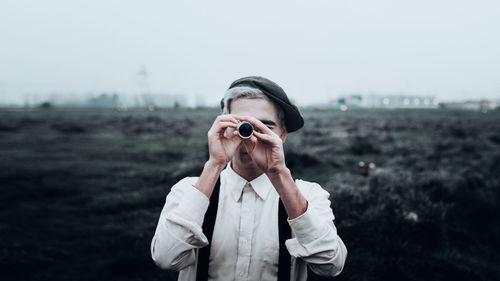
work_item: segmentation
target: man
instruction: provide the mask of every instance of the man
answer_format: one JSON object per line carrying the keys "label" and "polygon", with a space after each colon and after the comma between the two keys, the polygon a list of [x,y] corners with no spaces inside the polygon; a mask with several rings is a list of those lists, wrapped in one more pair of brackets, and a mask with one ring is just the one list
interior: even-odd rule
{"label": "man", "polygon": [[[333,213],[330,207],[329,194],[316,183],[293,179],[285,163],[283,146],[288,134],[301,128],[305,122],[296,106],[291,103],[282,88],[266,78],[253,76],[239,79],[232,83],[221,103],[223,114],[217,117],[208,133],[209,157],[200,176],[185,178],[173,186],[167,197],[151,246],[152,258],[159,267],[180,271],[178,280],[307,280],[307,266],[315,274],[325,276],[336,276],[341,272],[347,255],[347,250],[336,230]],[[240,122],[249,122],[253,127],[253,136],[244,139],[238,134],[237,127]]]}

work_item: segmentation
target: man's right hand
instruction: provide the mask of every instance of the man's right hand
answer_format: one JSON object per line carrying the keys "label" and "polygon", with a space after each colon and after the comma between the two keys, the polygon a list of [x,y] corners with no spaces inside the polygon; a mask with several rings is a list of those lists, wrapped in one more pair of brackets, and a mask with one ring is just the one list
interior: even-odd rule
{"label": "man's right hand", "polygon": [[241,138],[235,134],[238,122],[234,115],[219,115],[208,132],[209,159],[205,164],[202,172],[195,185],[195,187],[209,198],[210,198],[220,173],[224,168],[227,163],[231,160],[237,148],[241,142]]}
{"label": "man's right hand", "polygon": [[237,148],[242,140],[240,137],[235,135],[234,132],[236,130],[238,122],[239,122],[234,115],[229,114],[227,115],[221,115],[217,117],[212,126],[208,132],[209,157],[209,161],[210,161],[217,165],[224,166],[231,160]]}

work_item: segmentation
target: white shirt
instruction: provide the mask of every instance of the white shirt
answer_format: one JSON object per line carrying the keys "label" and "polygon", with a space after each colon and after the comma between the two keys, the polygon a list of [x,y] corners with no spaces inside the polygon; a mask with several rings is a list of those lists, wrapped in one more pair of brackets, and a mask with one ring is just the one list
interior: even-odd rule
{"label": "white shirt", "polygon": [[[278,227],[278,214],[279,196],[265,173],[249,183],[230,168],[229,164],[220,177],[221,181],[218,210],[211,246],[209,266],[209,280],[277,280],[279,250]],[[183,179],[173,186],[166,199],[151,245],[152,258],[159,267],[180,271],[178,281],[196,280],[197,259],[198,249],[210,244],[202,230],[202,223],[210,201],[204,194],[194,187],[198,177],[189,177]],[[286,246],[292,258],[291,265],[291,280],[307,280],[307,264],[317,274],[327,276],[336,276],[341,272],[347,255],[347,250],[337,231],[333,222],[334,216],[330,207],[329,194],[317,184],[300,180],[295,180],[297,187],[308,202],[308,207],[305,213],[295,219],[287,219],[292,231],[292,238],[286,241]]]}

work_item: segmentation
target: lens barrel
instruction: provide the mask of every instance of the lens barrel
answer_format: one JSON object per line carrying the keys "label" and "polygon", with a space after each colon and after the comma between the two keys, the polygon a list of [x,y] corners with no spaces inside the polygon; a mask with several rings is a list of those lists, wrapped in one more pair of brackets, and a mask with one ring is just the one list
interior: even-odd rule
{"label": "lens barrel", "polygon": [[250,123],[246,122],[240,122],[237,127],[238,132],[240,137],[244,139],[247,139],[251,137],[253,133],[253,127]]}

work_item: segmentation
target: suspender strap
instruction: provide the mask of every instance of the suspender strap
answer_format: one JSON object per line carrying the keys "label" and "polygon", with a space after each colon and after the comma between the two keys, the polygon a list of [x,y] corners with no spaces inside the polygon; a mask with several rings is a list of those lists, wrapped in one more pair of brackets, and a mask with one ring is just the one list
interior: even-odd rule
{"label": "suspender strap", "polygon": [[[206,236],[209,242],[211,243],[216,219],[219,198],[220,182],[220,177],[219,177],[212,193],[207,211],[204,217],[203,225],[202,226],[203,232]],[[199,249],[197,270],[196,279],[198,281],[207,281],[208,277],[209,261],[211,244]]]}
{"label": "suspender strap", "polygon": [[[279,241],[279,256],[278,277],[278,281],[290,281],[290,264],[291,258],[286,248],[285,243],[286,240],[291,238],[291,230],[287,221],[288,215],[280,198],[279,202],[278,215]],[[220,189],[220,177],[215,186],[211,196],[209,206],[205,215],[202,227],[204,234],[211,243],[213,234],[217,212]],[[208,275],[210,252],[211,244],[199,249],[196,279],[198,281],[208,281]]]}
{"label": "suspender strap", "polygon": [[291,230],[290,226],[287,221],[288,216],[284,207],[283,203],[281,199],[279,199],[278,217],[279,239],[279,256],[278,277],[278,281],[290,281],[291,257],[286,247],[285,242],[286,240],[291,238]]}

